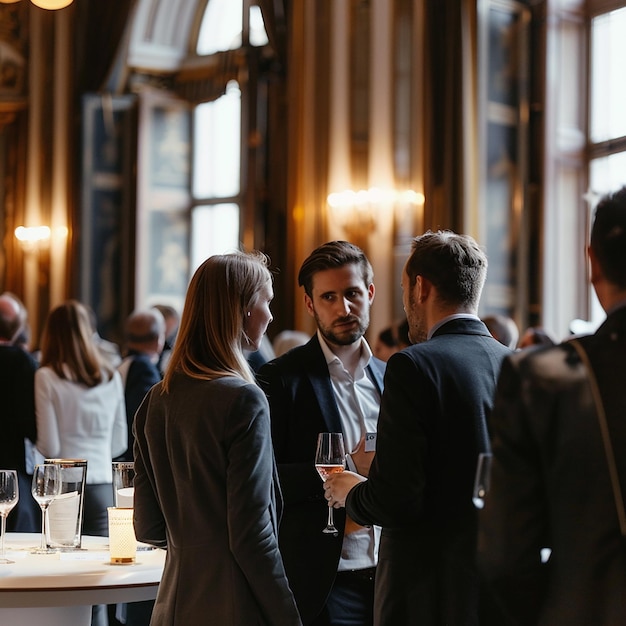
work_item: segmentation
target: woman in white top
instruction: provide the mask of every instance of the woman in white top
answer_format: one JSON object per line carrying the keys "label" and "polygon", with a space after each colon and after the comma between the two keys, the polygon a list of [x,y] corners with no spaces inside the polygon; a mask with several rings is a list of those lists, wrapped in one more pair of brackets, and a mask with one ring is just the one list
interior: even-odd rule
{"label": "woman in white top", "polygon": [[106,536],[108,532],[107,506],[112,506],[112,458],[124,452],[127,446],[127,429],[123,387],[119,373],[106,364],[94,342],[87,310],[80,302],[70,300],[51,310],[44,326],[41,345],[41,366],[35,374],[35,396],[37,427],[37,448],[47,458],[78,458],[87,460],[87,468],[83,528],[83,534]]}

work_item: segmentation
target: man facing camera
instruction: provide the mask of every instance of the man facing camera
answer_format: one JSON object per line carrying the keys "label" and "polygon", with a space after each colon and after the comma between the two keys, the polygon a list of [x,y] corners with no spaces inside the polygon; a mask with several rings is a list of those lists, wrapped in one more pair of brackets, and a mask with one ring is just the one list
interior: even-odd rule
{"label": "man facing camera", "polygon": [[320,432],[342,432],[347,451],[352,451],[348,464],[360,474],[367,476],[374,452],[365,450],[366,433],[375,433],[385,364],[374,357],[364,336],[370,321],[369,313],[375,292],[371,265],[361,249],[345,241],[331,241],[317,248],[303,263],[298,276],[299,285],[303,287],[306,310],[316,321],[317,333],[305,344],[261,367],[258,378],[269,399],[274,449],[284,498],[284,510],[279,532],[279,543],[288,579],[305,626],[371,625],[379,529],[355,525],[342,511],[335,519],[338,535],[323,534],[328,512],[321,481],[314,466],[317,437]]}

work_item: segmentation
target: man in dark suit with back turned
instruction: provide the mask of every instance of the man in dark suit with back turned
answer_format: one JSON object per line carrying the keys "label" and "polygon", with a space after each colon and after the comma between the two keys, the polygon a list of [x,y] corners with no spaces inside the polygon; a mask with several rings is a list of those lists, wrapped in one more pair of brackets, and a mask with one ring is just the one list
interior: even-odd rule
{"label": "man in dark suit with back turned", "polygon": [[[589,252],[592,285],[608,317],[594,334],[553,346],[523,350],[505,361],[500,378],[492,417],[493,461],[490,490],[480,517],[479,564],[496,598],[495,606],[502,612],[487,623],[499,626],[518,625],[616,626],[626,624],[626,454],[626,187],[598,202],[591,234]],[[545,548],[552,550],[549,559],[543,563],[539,553]]]}
{"label": "man in dark suit with back turned", "polygon": [[369,324],[369,310],[375,294],[372,267],[361,249],[347,242],[333,241],[320,246],[303,262],[298,279],[305,291],[304,300],[308,312],[316,321],[318,331],[306,345],[295,348],[261,368],[258,379],[269,399],[274,447],[284,501],[284,510],[279,532],[279,542],[286,572],[305,626],[371,625],[375,571],[379,529],[359,527],[341,513],[335,519],[338,535],[323,534],[329,507],[323,497],[322,482],[314,467],[317,437],[320,432],[342,432],[347,452],[352,451],[347,465],[367,476],[374,452],[365,452],[365,434],[375,432],[385,363],[373,357],[364,336]]}
{"label": "man in dark suit with back turned", "polygon": [[389,357],[378,425],[377,451],[367,480],[350,472],[330,478],[325,485],[330,503],[336,506],[346,505],[347,512],[357,523],[382,525],[375,599],[375,626],[413,625],[428,626],[466,626],[478,624],[478,578],[475,566],[477,531],[477,517],[472,497],[478,454],[489,448],[486,421],[491,410],[496,381],[502,360],[511,351],[494,339],[476,313],[487,270],[487,258],[472,237],[441,231],[416,237],[402,275],[403,301],[409,324],[409,337],[415,344]]}
{"label": "man in dark suit with back turned", "polygon": [[3,435],[0,444],[0,468],[11,469],[17,470],[20,494],[18,503],[7,519],[7,531],[38,532],[41,522],[38,506],[30,495],[31,482],[32,476],[27,473],[25,450],[25,438],[34,444],[36,440],[36,426],[34,392],[34,376],[38,365],[32,356],[13,342],[23,328],[23,320],[19,303],[10,294],[0,294],[0,398],[2,403],[1,422]]}

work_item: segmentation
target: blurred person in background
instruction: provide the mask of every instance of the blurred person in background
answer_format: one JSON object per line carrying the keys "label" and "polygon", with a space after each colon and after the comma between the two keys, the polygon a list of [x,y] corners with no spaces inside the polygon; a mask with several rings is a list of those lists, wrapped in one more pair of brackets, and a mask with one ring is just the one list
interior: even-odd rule
{"label": "blurred person in background", "polygon": [[15,338],[21,333],[23,326],[22,312],[18,301],[9,294],[5,293],[0,296],[0,396],[2,403],[0,423],[2,434],[0,442],[0,467],[4,469],[13,469],[17,471],[21,497],[6,521],[7,531],[16,532],[40,532],[41,519],[38,505],[30,495],[32,475],[32,463],[28,464],[26,442],[32,445],[36,440],[37,435],[34,397],[34,381],[37,363],[31,355],[15,343]]}
{"label": "blurred person in background", "polygon": [[94,339],[87,309],[76,300],[69,300],[52,310],[45,321],[41,344],[41,366],[35,374],[35,403],[37,419],[37,449],[47,458],[63,458],[86,459],[88,464],[84,505],[83,532],[89,535],[108,535],[107,507],[112,505],[112,459],[127,449],[127,429],[123,387],[120,376],[103,358]]}
{"label": "blurred person in background", "polygon": [[135,414],[146,394],[152,386],[161,380],[161,374],[157,366],[165,341],[165,321],[163,316],[157,308],[142,310],[137,310],[131,313],[125,323],[125,343],[126,353],[122,363],[118,368],[124,386],[126,413],[128,428],[128,448],[124,453],[115,459],[119,461],[133,461],[133,440],[132,427]]}
{"label": "blurred person in background", "polygon": [[[41,343],[41,365],[35,375],[35,403],[37,423],[37,450],[47,458],[86,459],[87,465],[82,532],[87,535],[108,536],[108,507],[113,505],[112,476],[112,459],[127,449],[127,429],[123,387],[120,375],[105,358],[97,343],[88,309],[78,301],[69,300],[53,309],[48,315],[44,325]],[[108,622],[106,605],[93,606],[92,626],[105,626]]]}
{"label": "blurred person in background", "polygon": [[520,339],[518,346],[521,349],[533,346],[549,346],[556,345],[558,342],[556,338],[546,328],[536,326],[534,327],[530,327],[524,331]]}
{"label": "blurred person in background", "polygon": [[511,317],[505,315],[497,314],[483,317],[482,320],[487,327],[492,336],[501,343],[514,351],[518,347],[519,329],[516,323]]}
{"label": "blurred person in background", "polygon": [[375,356],[383,361],[387,361],[391,355],[407,347],[411,344],[408,334],[408,322],[406,318],[380,331],[377,338],[373,351]]}
{"label": "blurred person in background", "polygon": [[176,339],[180,322],[180,316],[177,310],[173,306],[165,304],[156,304],[152,307],[159,311],[163,316],[165,323],[165,338],[163,347],[160,354],[157,366],[161,373],[161,377],[164,374],[171,356]]}

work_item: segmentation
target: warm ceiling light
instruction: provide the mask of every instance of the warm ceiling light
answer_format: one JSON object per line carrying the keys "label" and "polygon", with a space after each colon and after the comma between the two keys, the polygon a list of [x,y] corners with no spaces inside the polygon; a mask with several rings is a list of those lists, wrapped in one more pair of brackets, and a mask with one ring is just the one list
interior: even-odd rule
{"label": "warm ceiling light", "polygon": [[55,10],[64,8],[70,5],[73,0],[31,0],[32,3],[39,7],[43,9],[50,10]]}
{"label": "warm ceiling light", "polygon": [[0,3],[9,4],[14,3],[20,1],[18,0],[0,0]]}

